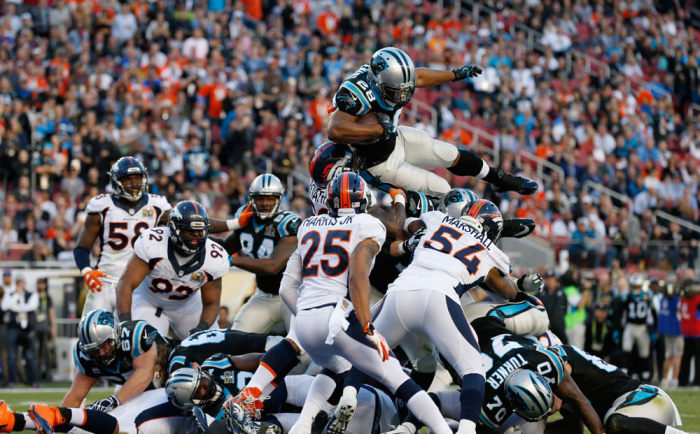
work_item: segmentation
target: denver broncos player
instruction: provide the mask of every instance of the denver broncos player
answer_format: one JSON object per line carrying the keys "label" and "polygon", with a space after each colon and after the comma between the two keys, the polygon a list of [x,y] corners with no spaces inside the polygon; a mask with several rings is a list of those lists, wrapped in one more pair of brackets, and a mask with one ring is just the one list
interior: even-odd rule
{"label": "denver broncos player", "polygon": [[280,291],[300,292],[296,304],[288,306],[297,313],[294,328],[301,345],[315,362],[326,369],[314,379],[299,419],[290,432],[309,432],[313,419],[336,386],[338,375],[348,371],[354,366],[386,385],[390,391],[398,396],[437,433],[452,432],[431,400],[402,370],[397,360],[391,356],[383,338],[373,330],[369,308],[369,274],[376,255],[384,242],[386,230],[378,219],[366,213],[368,199],[366,182],[354,173],[341,173],[329,185],[328,204],[329,215],[311,217],[305,220],[300,227],[298,248],[289,260]]}
{"label": "denver broncos player", "polygon": [[368,64],[363,65],[352,75],[343,81],[333,100],[334,109],[329,118],[328,137],[334,142],[351,144],[358,155],[364,160],[362,164],[372,175],[379,177],[381,181],[393,184],[405,189],[412,189],[439,195],[446,193],[450,189],[449,182],[424,168],[446,168],[457,175],[478,177],[493,184],[498,191],[516,191],[522,194],[533,194],[537,189],[537,183],[526,178],[505,174],[502,170],[489,167],[486,162],[470,151],[460,150],[448,143],[433,139],[424,131],[402,126],[397,128],[402,108],[409,102],[416,87],[432,87],[479,75],[482,69],[473,65],[466,65],[446,72],[427,68],[415,68],[413,62],[406,53],[396,47],[386,47],[374,52]]}
{"label": "denver broncos player", "polygon": [[120,320],[141,319],[147,321],[163,335],[167,335],[170,326],[180,340],[192,333],[210,328],[219,313],[222,276],[228,272],[229,266],[226,251],[218,244],[208,238],[210,224],[206,209],[195,201],[181,201],[170,211],[168,227],[147,229],[137,240],[134,247],[134,252],[117,286],[117,307]]}
{"label": "denver broncos player", "polygon": [[165,339],[150,325],[144,321],[130,321],[117,324],[111,311],[94,310],[87,313],[81,320],[78,327],[78,341],[74,349],[74,359],[76,367],[76,373],[70,389],[63,398],[61,406],[78,408],[98,379],[104,379],[123,386],[111,396],[91,404],[86,408],[109,412],[139,395],[153,384],[158,346],[167,346]]}
{"label": "denver broncos player", "polygon": [[[116,308],[116,284],[133,252],[135,241],[144,230],[167,223],[168,213],[171,207],[163,196],[146,193],[148,177],[145,167],[136,158],[127,156],[119,159],[111,168],[109,173],[114,194],[100,194],[88,202],[86,210],[87,215],[84,226],[80,233],[74,253],[75,262],[90,290],[83,310],[84,314],[98,308],[114,312]],[[90,265],[90,249],[99,237],[101,252],[94,270]]]}
{"label": "denver broncos player", "polygon": [[229,254],[240,253],[230,258],[230,264],[256,274],[257,287],[255,292],[240,310],[234,319],[232,329],[248,332],[266,333],[277,323],[284,321],[287,329],[289,328],[290,312],[283,304],[278,294],[282,273],[289,257],[296,248],[296,235],[301,219],[294,213],[278,209],[284,192],[281,181],[273,174],[262,174],[255,178],[251,184],[248,195],[249,203],[241,207],[236,214],[236,218],[229,227],[233,232],[221,242]]}

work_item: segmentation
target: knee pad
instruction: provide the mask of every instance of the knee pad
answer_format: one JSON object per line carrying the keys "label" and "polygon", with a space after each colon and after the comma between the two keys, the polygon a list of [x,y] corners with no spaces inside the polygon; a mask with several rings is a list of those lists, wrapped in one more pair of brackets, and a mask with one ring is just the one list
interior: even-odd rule
{"label": "knee pad", "polygon": [[457,147],[448,143],[437,140],[431,138],[430,140],[433,141],[433,147],[435,155],[440,159],[446,162],[451,165],[457,158],[461,154]]}
{"label": "knee pad", "polygon": [[429,193],[435,194],[440,196],[445,194],[451,190],[450,184],[443,178],[433,173],[428,172],[428,187]]}

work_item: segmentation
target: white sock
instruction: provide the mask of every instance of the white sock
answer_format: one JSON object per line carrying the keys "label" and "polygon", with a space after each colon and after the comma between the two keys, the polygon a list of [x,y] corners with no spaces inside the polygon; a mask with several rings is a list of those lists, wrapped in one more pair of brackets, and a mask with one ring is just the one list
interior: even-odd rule
{"label": "white sock", "polygon": [[37,428],[36,427],[33,421],[29,416],[28,413],[22,413],[24,414],[25,424],[25,430],[34,430]]}
{"label": "white sock", "polygon": [[665,434],[687,434],[683,431],[678,429],[671,426],[667,426],[665,432]]}
{"label": "white sock", "polygon": [[435,404],[426,392],[421,390],[410,398],[407,403],[407,407],[417,418],[428,426],[432,430],[434,434],[452,434],[452,432],[444,418],[443,418]]}
{"label": "white sock", "polygon": [[[261,363],[256,370],[253,376],[247,385],[247,387],[255,387],[264,392],[271,384],[275,377],[273,373],[263,365]],[[274,386],[271,387],[274,389]]]}
{"label": "white sock", "polygon": [[326,375],[318,374],[315,378],[309,390],[300,415],[291,432],[301,429],[303,427],[310,427],[312,423],[313,419],[326,402],[333,392],[336,386],[335,381]]}
{"label": "white sock", "polygon": [[71,411],[71,418],[69,422],[71,424],[77,426],[81,426],[85,424],[86,420],[86,414],[85,410],[78,408],[72,408]]}
{"label": "white sock", "polygon": [[458,434],[475,434],[476,432],[476,424],[470,420],[462,419],[459,423],[459,427],[457,433]]}
{"label": "white sock", "polygon": [[479,174],[477,175],[476,176],[477,179],[482,179],[486,177],[489,174],[490,170],[490,166],[484,161],[482,161],[482,167]]}

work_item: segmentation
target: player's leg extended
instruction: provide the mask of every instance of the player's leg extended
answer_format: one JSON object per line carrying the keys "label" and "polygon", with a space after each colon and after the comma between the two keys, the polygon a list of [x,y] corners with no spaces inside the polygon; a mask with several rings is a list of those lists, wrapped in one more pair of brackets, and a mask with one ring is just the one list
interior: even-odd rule
{"label": "player's leg extended", "polygon": [[348,317],[349,325],[347,330],[339,332],[333,345],[342,357],[348,360],[356,367],[383,384],[394,394],[405,402],[412,413],[421,420],[435,433],[448,433],[452,432],[436,406],[426,392],[422,390],[419,386],[404,373],[397,359],[391,356],[387,361],[382,360],[374,344],[363,334],[362,327],[355,316],[351,313]]}
{"label": "player's leg extended", "polygon": [[275,323],[281,320],[279,313],[281,300],[279,300],[279,296],[268,294],[256,288],[255,292],[241,308],[235,316],[231,329],[254,333],[267,333],[273,327]]}
{"label": "player's leg extended", "polygon": [[634,433],[645,434],[672,434],[684,432],[672,427],[681,425],[680,415],[673,401],[663,390],[651,385],[643,385],[638,388],[619,397],[605,416],[604,421],[606,433],[617,434],[630,434]]}
{"label": "player's leg extended", "polygon": [[438,350],[456,371],[462,380],[462,387],[460,397],[460,432],[474,432],[483,403],[484,387],[484,375],[477,337],[467,320],[459,303],[440,292],[431,290],[416,291],[415,300],[406,300],[405,303],[414,303],[420,300],[426,300],[428,314],[423,319],[424,330],[435,344]]}
{"label": "player's leg extended", "polygon": [[9,432],[22,431],[26,429],[32,429],[38,432],[67,432],[77,426],[85,431],[97,433],[118,433],[117,419],[106,413],[94,410],[75,409],[37,404],[30,405],[27,413],[13,412],[4,401],[0,401],[0,432]]}

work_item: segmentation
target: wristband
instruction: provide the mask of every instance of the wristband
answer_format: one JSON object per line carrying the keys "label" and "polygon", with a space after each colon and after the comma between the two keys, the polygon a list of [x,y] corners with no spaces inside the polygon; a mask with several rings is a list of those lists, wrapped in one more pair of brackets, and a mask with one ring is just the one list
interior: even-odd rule
{"label": "wristband", "polygon": [[409,217],[405,219],[404,228],[403,226],[404,231],[408,232],[408,228],[411,223],[417,220],[419,220],[419,218],[411,217]]}
{"label": "wristband", "polygon": [[131,321],[131,314],[129,313],[122,313],[124,314],[119,314],[119,316],[118,317],[120,322],[129,321]]}
{"label": "wristband", "polygon": [[393,198],[393,202],[403,204],[405,207],[406,199],[405,201],[405,196],[402,194],[398,194]]}
{"label": "wristband", "polygon": [[404,241],[400,243],[399,244],[397,248],[398,252],[402,255],[405,255],[407,252],[405,248],[405,241]]}
{"label": "wristband", "polygon": [[201,331],[206,330],[210,327],[210,324],[207,322],[203,320],[200,320],[200,321],[196,327],[193,330]]}
{"label": "wristband", "polygon": [[227,228],[231,231],[240,229],[240,226],[237,219],[227,219],[226,222]]}
{"label": "wristband", "polygon": [[90,267],[86,267],[81,270],[81,275],[84,276],[85,276],[85,274],[94,270]]}

